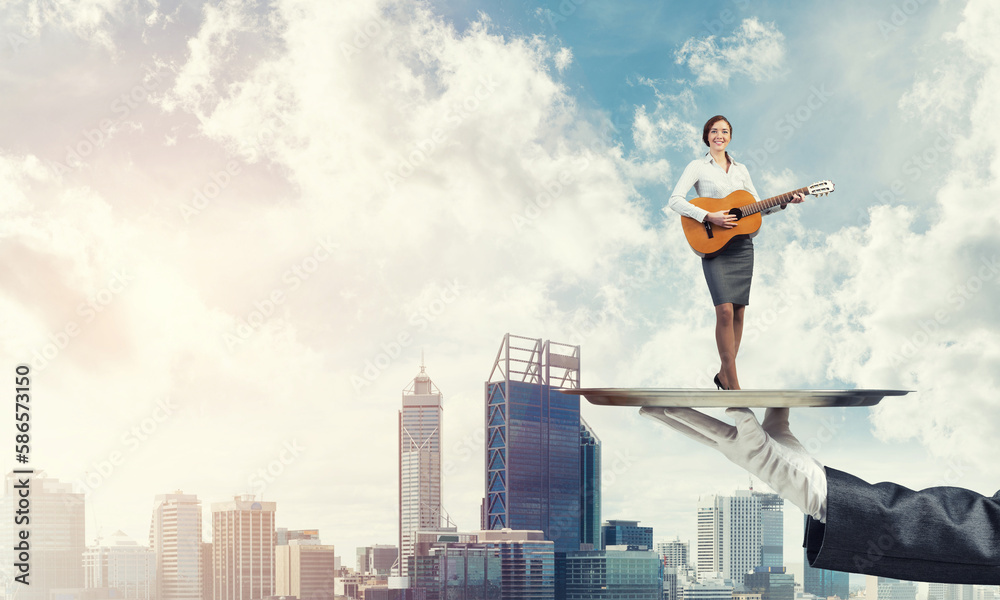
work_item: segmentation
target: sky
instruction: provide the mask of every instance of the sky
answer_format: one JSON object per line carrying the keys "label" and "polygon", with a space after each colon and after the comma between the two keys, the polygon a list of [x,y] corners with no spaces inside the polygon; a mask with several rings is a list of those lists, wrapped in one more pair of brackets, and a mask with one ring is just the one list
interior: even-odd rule
{"label": "sky", "polygon": [[[444,505],[461,530],[477,529],[483,488],[483,387],[505,333],[581,346],[583,386],[707,388],[718,368],[713,312],[698,260],[682,237],[679,218],[662,210],[685,164],[704,153],[699,129],[710,115],[725,114],[733,125],[732,155],[746,164],[762,197],[832,179],[837,191],[767,217],[758,237],[753,290],[738,364],[745,389],[912,389],[873,408],[793,410],[791,428],[822,463],[872,481],[893,481],[915,489],[947,483],[993,495],[1000,472],[990,453],[998,433],[1000,221],[990,202],[1000,186],[1000,127],[991,110],[1000,89],[1000,6],[988,0],[813,3],[736,0],[700,3],[574,0],[540,2],[388,1],[161,2],[157,0],[10,0],[0,9],[0,363],[13,381],[16,365],[31,365],[31,465],[87,494],[87,543],[120,530],[144,544],[155,495],[181,490],[199,496],[205,508],[247,492],[278,503],[277,526],[315,529],[353,567],[354,548],[397,541],[397,414],[404,390],[423,365],[444,396]],[[749,486],[748,476],[724,458],[629,410],[583,404],[581,411],[603,442],[603,519],[632,519],[654,528],[654,540],[694,539],[697,498]],[[801,514],[785,504],[786,563],[801,570]]]}

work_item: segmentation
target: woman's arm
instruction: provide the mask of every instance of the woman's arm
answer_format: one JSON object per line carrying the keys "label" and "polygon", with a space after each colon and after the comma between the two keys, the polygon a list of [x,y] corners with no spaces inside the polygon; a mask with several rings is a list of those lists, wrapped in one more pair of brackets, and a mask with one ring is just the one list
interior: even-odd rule
{"label": "woman's arm", "polygon": [[668,201],[667,207],[680,214],[694,219],[699,222],[703,222],[708,212],[690,203],[686,199],[686,194],[694,185],[698,178],[698,168],[702,161],[693,161],[688,164],[677,183]]}

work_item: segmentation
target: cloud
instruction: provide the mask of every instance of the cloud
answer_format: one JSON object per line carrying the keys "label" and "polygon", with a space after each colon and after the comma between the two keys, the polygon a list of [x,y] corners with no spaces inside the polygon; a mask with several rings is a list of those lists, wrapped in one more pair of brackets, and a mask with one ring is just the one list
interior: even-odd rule
{"label": "cloud", "polygon": [[[328,492],[327,533],[364,544],[372,536],[393,540],[394,422],[401,387],[414,376],[418,351],[426,348],[428,367],[444,390],[480,390],[498,342],[507,331],[563,336],[572,326],[578,294],[597,299],[594,291],[628,273],[621,260],[653,252],[656,241],[628,172],[661,179],[668,165],[626,160],[581,113],[557,76],[572,55],[535,38],[500,36],[484,17],[461,32],[419,4],[364,2],[341,6],[280,1],[263,14],[257,6],[226,2],[174,17],[199,20],[183,44],[148,29],[143,15],[132,26],[150,36],[161,81],[128,117],[142,126],[107,141],[88,155],[86,167],[60,174],[30,153],[6,154],[0,165],[0,186],[5,192],[0,304],[9,316],[2,335],[5,357],[22,362],[38,351],[47,392],[60,399],[44,417],[55,421],[37,456],[54,476],[81,484],[117,451],[126,457],[116,474],[87,489],[92,509],[138,537],[154,494],[181,486],[209,503],[246,490],[284,441],[296,439],[308,449],[267,492],[287,507],[310,501],[302,495],[334,472],[345,481],[371,478],[373,470],[348,458],[371,443],[387,482],[350,492],[345,487]],[[57,415],[72,399],[103,418],[101,445],[83,442],[93,432]],[[129,434],[169,398],[177,407],[137,444]],[[448,508],[470,528],[477,504]],[[365,518],[347,524],[360,495],[369,494]],[[268,430],[268,446],[245,436],[249,429]],[[137,498],[128,517],[121,513],[121,498]],[[345,424],[382,423],[366,434]],[[201,468],[206,453],[215,453],[220,464]],[[128,56],[136,63],[151,59],[148,52]],[[475,469],[455,478],[476,479]]]}
{"label": "cloud", "polygon": [[17,0],[5,3],[3,16],[6,33],[6,40],[16,53],[22,45],[38,38],[46,27],[50,27],[66,31],[112,51],[115,50],[114,32],[116,20],[120,18],[131,3],[127,0],[88,0],[82,1],[60,0]]}
{"label": "cloud", "polygon": [[743,20],[733,35],[718,39],[713,35],[703,38],[689,38],[675,54],[675,63],[687,66],[696,77],[695,85],[727,84],[734,75],[746,75],[756,82],[766,81],[782,73],[785,59],[784,35],[779,31],[774,23],[762,22],[755,17]]}

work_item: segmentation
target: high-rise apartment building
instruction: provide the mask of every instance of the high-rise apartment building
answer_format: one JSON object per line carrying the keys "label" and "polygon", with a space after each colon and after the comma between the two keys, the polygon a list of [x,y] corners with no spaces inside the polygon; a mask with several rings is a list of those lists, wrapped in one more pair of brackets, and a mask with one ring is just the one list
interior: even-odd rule
{"label": "high-rise apartment building", "polygon": [[581,546],[581,515],[584,511],[581,478],[581,426],[579,397],[560,393],[558,388],[579,388],[580,347],[506,334],[486,384],[486,486],[482,516],[484,529],[542,530],[546,539],[554,542],[556,553],[578,551]]}
{"label": "high-rise apartment building", "polygon": [[662,557],[664,568],[679,568],[683,570],[687,570],[689,563],[689,544],[686,542],[681,542],[677,536],[675,539],[664,542],[659,542],[655,544],[656,552]]}
{"label": "high-rise apartment building", "polygon": [[581,486],[580,541],[582,550],[600,549],[601,499],[601,442],[594,431],[581,417],[580,434],[580,468]]}
{"label": "high-rise apartment building", "polygon": [[425,368],[422,364],[420,372],[402,393],[402,408],[399,413],[399,574],[403,576],[412,575],[414,548],[414,532],[421,530],[434,530],[441,526],[443,513],[441,480],[442,470],[441,458],[443,407],[442,395],[426,373]]}
{"label": "high-rise apartment building", "polygon": [[305,600],[333,600],[335,587],[335,553],[334,546],[314,543],[318,540],[291,540],[286,544],[275,547],[275,596],[292,596]]}
{"label": "high-rise apartment building", "polygon": [[258,600],[274,594],[275,572],[275,561],[274,552],[276,536],[275,524],[276,502],[258,502],[252,494],[234,497],[233,501],[212,504],[213,543],[214,600]]}
{"label": "high-rise apartment building", "polygon": [[108,588],[114,590],[115,598],[122,600],[150,600],[156,598],[156,553],[146,546],[141,546],[118,530],[107,543],[88,548],[84,553],[83,560],[87,588]]}
{"label": "high-rise apartment building", "polygon": [[769,565],[764,562],[782,562],[783,548],[782,502],[772,494],[764,494],[750,490],[737,490],[733,496],[710,496],[700,503],[698,511],[697,571],[699,579],[706,577],[716,577],[732,581],[737,588],[743,584],[744,575],[759,566],[776,567],[782,565]]}
{"label": "high-rise apartment building", "polygon": [[156,556],[157,596],[158,600],[202,600],[202,506],[196,495],[186,494],[179,490],[174,494],[156,495],[150,529],[149,544]]}
{"label": "high-rise apartment building", "polygon": [[[19,600],[48,600],[50,590],[71,588],[76,589],[83,588],[85,581],[83,554],[85,550],[84,529],[84,493],[73,493],[72,484],[40,476],[36,473],[13,472],[6,475],[0,520],[0,570],[8,598],[16,596]],[[29,532],[27,561],[23,560],[17,547],[25,541],[19,537],[22,530]],[[28,573],[26,586],[15,579],[25,574],[19,564],[24,565]],[[26,497],[31,499],[27,514],[19,504]],[[15,515],[22,521],[16,524]],[[23,521],[25,516],[31,522]]]}

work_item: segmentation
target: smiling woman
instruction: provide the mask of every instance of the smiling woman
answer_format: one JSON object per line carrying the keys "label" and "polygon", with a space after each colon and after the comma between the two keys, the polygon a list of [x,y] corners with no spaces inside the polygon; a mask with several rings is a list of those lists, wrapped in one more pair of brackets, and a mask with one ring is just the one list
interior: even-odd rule
{"label": "smiling woman", "polygon": [[[749,302],[754,256],[751,235],[735,236],[719,254],[703,257],[703,270],[715,308],[717,321],[715,335],[721,363],[719,374],[715,378],[715,384],[722,389],[740,389],[735,362],[743,332],[745,309]],[[710,212],[684,200],[688,191],[694,185],[699,197],[722,198],[736,190],[746,190],[759,202],[759,198],[746,167],[732,158],[726,150],[732,138],[733,129],[728,119],[720,114],[706,121],[703,130],[703,141],[710,150],[704,157],[693,161],[686,167],[669,200],[668,206],[675,211],[699,222],[729,229],[736,225],[737,217],[729,211]],[[785,208],[786,202],[766,210],[762,214]],[[796,194],[788,202],[802,202],[803,194]]]}

